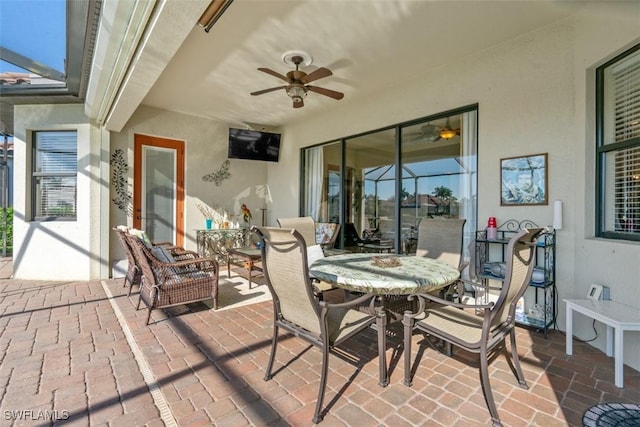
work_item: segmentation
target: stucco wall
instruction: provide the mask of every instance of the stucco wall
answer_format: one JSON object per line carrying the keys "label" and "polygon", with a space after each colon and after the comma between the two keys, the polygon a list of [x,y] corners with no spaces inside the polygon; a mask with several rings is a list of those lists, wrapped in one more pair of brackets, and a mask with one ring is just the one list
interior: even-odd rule
{"label": "stucco wall", "polygon": [[[99,142],[91,138],[92,128],[83,112],[83,105],[15,105],[14,136],[15,155],[14,190],[14,248],[13,259],[14,277],[22,279],[59,280],[87,280],[99,278],[101,262],[99,216],[95,215],[99,205],[100,184],[99,173]],[[31,221],[29,205],[30,166],[31,132],[40,130],[77,130],[78,146],[77,203],[77,221],[55,221],[41,222]]]}
{"label": "stucco wall", "polygon": [[[290,176],[293,165],[299,165],[299,148],[475,103],[479,103],[479,224],[491,216],[497,217],[499,223],[511,219],[529,219],[541,225],[551,224],[553,213],[552,200],[562,200],[564,205],[564,226],[557,236],[558,325],[562,331],[565,327],[565,310],[562,298],[582,298],[592,282],[610,286],[612,298],[640,308],[640,244],[593,239],[594,149],[593,93],[594,89],[592,75],[595,66],[634,43],[640,42],[640,3],[629,2],[625,4],[590,4],[579,14],[438,69],[417,79],[379,93],[358,103],[351,103],[347,96],[330,111],[284,128],[283,151],[280,163],[269,166],[269,182],[274,200],[293,201],[274,205],[272,217],[297,215],[299,183]],[[499,162],[501,158],[538,153],[549,153],[549,207],[500,207]],[[625,344],[625,363],[640,370],[640,334],[627,333]],[[578,315],[574,322],[576,335],[584,339],[592,338],[591,320]],[[605,327],[597,325],[599,338],[592,344],[604,350]]]}
{"label": "stucco wall", "polygon": [[[203,176],[218,170],[227,158],[228,131],[229,127],[236,127],[228,124],[143,106],[139,108],[120,133],[111,133],[111,152],[119,148],[127,154],[129,169],[129,190],[133,192],[133,159],[134,137],[135,133],[185,141],[185,248],[196,250],[196,229],[203,229],[205,225],[205,218],[197,206],[203,204],[220,211],[225,209],[229,214],[240,215],[240,205],[245,203],[253,213],[253,224],[260,225],[261,213],[260,209],[269,205],[266,189],[267,179],[267,162],[235,159],[230,159],[230,177],[217,186],[214,182],[203,181]],[[113,224],[127,224],[131,227],[133,219],[111,203],[110,212]],[[124,259],[124,254],[117,240],[112,239],[110,251],[112,260]],[[111,200],[116,196],[112,185],[111,190]]]}

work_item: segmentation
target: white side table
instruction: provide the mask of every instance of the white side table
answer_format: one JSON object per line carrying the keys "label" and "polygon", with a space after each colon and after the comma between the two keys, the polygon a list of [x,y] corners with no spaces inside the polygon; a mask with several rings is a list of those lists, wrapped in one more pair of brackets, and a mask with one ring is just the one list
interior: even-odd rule
{"label": "white side table", "polygon": [[566,355],[572,355],[573,333],[573,310],[601,322],[607,325],[606,342],[606,352],[607,356],[614,356],[615,360],[615,385],[620,388],[623,388],[623,345],[624,331],[640,331],[640,310],[636,308],[613,301],[609,300],[573,299],[564,299],[566,306]]}

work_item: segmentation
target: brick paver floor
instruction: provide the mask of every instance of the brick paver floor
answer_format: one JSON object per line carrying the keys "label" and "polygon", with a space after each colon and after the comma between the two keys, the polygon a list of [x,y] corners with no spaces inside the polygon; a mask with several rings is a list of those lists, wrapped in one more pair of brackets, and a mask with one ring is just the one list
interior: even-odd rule
{"label": "brick paver floor", "polygon": [[[154,311],[150,326],[144,326],[145,310],[136,311],[137,292],[128,297],[120,279],[101,282],[44,282],[0,280],[0,426],[44,426],[48,425],[91,426],[174,426],[311,425],[319,378],[320,352],[296,337],[286,335],[276,354],[275,377],[266,383],[263,378],[270,345],[272,326],[271,301],[215,312],[201,304]],[[479,384],[477,365],[471,355],[457,350],[451,358],[428,345],[422,335],[414,335],[413,356],[420,359],[411,389],[403,385],[401,330],[391,328],[387,356],[390,361],[390,385],[384,388],[379,387],[375,332],[371,330],[346,344],[344,353],[331,356],[323,426],[485,426],[491,424]],[[625,366],[625,389],[614,387],[613,360],[589,345],[576,342],[572,358],[564,354],[564,335],[553,330],[546,339],[539,332],[518,328],[518,343],[529,391],[519,388],[503,353],[489,367],[498,410],[505,426],[580,426],[583,412],[597,402],[640,402],[640,373]]]}

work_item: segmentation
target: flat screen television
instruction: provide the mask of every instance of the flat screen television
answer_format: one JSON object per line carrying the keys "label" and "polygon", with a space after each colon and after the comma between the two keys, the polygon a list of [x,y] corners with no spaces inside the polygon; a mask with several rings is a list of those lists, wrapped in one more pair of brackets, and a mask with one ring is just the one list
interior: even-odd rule
{"label": "flat screen television", "polygon": [[261,131],[229,128],[228,158],[244,159],[265,161],[278,162],[280,146],[281,134]]}

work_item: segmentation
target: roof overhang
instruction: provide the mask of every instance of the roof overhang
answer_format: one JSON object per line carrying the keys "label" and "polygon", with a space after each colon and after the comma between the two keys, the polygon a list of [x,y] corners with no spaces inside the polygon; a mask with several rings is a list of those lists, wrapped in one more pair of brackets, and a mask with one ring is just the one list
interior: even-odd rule
{"label": "roof overhang", "polygon": [[5,48],[0,48],[0,58],[32,73],[55,80],[61,80],[66,84],[18,85],[6,85],[0,86],[0,119],[2,123],[0,131],[9,135],[13,134],[13,105],[38,104],[58,104],[83,103],[87,92],[99,16],[103,0],[67,0],[66,70],[62,71],[52,69],[36,62],[18,53]]}

